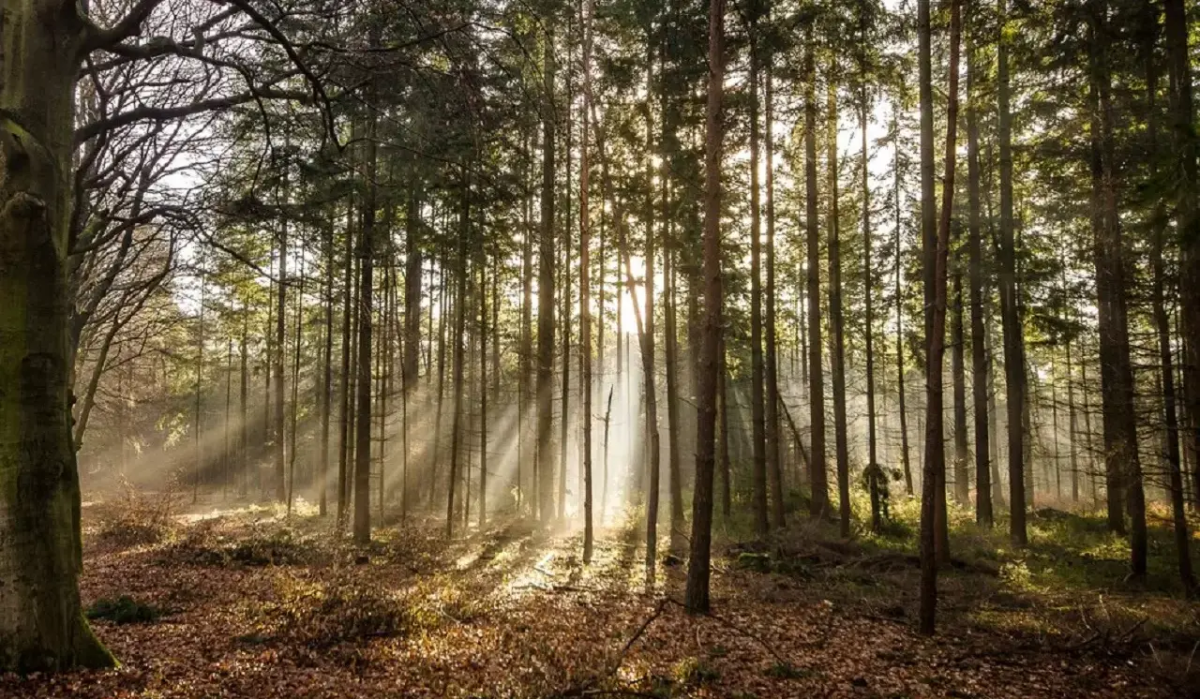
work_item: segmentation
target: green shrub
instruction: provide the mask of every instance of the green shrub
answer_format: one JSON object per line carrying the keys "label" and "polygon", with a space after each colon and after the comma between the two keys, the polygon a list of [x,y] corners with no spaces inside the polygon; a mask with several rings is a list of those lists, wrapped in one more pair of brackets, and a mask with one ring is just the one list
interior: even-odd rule
{"label": "green shrub", "polygon": [[688,657],[677,663],[674,669],[674,676],[680,684],[693,687],[712,683],[720,678],[720,673],[709,665],[703,660],[693,657]]}
{"label": "green shrub", "polygon": [[157,620],[162,614],[162,610],[154,606],[137,601],[128,596],[123,595],[115,599],[105,598],[98,600],[87,609],[86,615],[89,620],[107,620],[119,625],[145,623],[151,623]]}

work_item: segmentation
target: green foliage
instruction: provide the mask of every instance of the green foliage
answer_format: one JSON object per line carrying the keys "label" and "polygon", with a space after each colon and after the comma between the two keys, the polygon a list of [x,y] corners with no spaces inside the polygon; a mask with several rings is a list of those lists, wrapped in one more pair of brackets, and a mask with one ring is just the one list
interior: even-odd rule
{"label": "green foliage", "polygon": [[210,566],[245,566],[254,567],[300,565],[318,562],[327,557],[327,553],[289,528],[281,528],[269,533],[256,532],[250,536],[230,541],[198,530],[195,536],[176,543],[168,552],[169,557],[195,565]]}
{"label": "green foliage", "polygon": [[813,670],[806,668],[800,668],[788,663],[780,662],[776,662],[765,671],[766,676],[778,679],[804,679],[813,675]]}
{"label": "green foliage", "polygon": [[673,669],[673,675],[678,683],[688,687],[696,687],[713,683],[720,679],[720,673],[703,660],[695,657],[687,657],[677,663]]}
{"label": "green foliage", "polygon": [[99,599],[87,609],[86,615],[89,620],[101,620],[110,621],[118,625],[151,623],[159,619],[163,613],[161,609],[155,606],[137,601],[129,596],[123,595],[115,599],[107,598]]}

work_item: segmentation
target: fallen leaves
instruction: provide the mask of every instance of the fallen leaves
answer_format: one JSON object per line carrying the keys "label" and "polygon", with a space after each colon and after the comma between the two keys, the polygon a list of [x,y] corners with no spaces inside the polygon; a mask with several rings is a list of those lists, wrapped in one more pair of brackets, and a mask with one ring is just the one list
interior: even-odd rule
{"label": "fallen leaves", "polygon": [[1171,693],[1133,666],[1100,653],[1005,652],[1008,637],[954,626],[933,640],[916,636],[904,622],[904,601],[894,602],[900,613],[876,615],[872,608],[828,600],[806,581],[725,561],[726,573],[714,577],[714,616],[689,617],[674,600],[681,599],[685,566],[660,566],[660,578],[646,586],[636,532],[624,527],[604,533],[591,566],[579,564],[579,537],[547,538],[522,522],[505,522],[448,545],[434,523],[380,532],[363,565],[353,563],[361,555],[314,520],[292,528],[233,518],[192,522],[177,542],[132,548],[88,545],[82,591],[85,602],[125,597],[170,613],[151,623],[119,625],[98,620],[95,630],[123,663],[121,669],[54,676],[0,677],[0,695],[63,699],[246,697],[548,697],[557,696],[750,697],[1166,697]]}

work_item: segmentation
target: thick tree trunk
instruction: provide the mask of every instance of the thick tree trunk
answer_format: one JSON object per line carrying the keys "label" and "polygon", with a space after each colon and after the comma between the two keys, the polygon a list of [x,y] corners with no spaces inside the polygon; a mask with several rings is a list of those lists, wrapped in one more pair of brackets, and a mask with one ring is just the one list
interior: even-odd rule
{"label": "thick tree trunk", "polygon": [[84,24],[74,5],[63,0],[30,0],[5,5],[0,32],[0,297],[0,472],[0,542],[0,671],[56,671],[76,666],[111,667],[116,662],[93,635],[81,611],[77,580],[81,569],[80,490],[71,427],[70,379],[73,365],[69,328],[70,298],[66,276],[71,193],[67,173],[71,173],[74,118],[73,89],[84,47]]}
{"label": "thick tree trunk", "polygon": [[704,237],[705,320],[700,355],[697,397],[698,417],[697,423],[696,478],[693,500],[692,532],[684,607],[691,613],[708,613],[710,605],[709,592],[715,439],[716,406],[720,344],[722,333],[722,289],[720,241],[721,189],[720,177],[723,139],[722,110],[724,75],[724,28],[725,0],[709,0],[709,35],[705,154]]}

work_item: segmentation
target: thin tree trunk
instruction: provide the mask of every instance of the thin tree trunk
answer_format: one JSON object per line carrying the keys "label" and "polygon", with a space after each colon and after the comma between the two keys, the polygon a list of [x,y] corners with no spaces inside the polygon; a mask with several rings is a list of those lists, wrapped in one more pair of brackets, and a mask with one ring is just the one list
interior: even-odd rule
{"label": "thin tree trunk", "polygon": [[[1189,27],[1184,0],[1165,0],[1165,28],[1170,84],[1170,105],[1174,152],[1176,156],[1177,198],[1175,210],[1177,234],[1181,242],[1180,279],[1193,281],[1200,277],[1200,174],[1197,159],[1200,154],[1200,139],[1196,133],[1189,42]],[[1192,462],[1193,510],[1200,509],[1200,343],[1196,339],[1200,334],[1200,290],[1195,283],[1181,284],[1181,311],[1185,352],[1183,389],[1186,436],[1185,443]]]}
{"label": "thin tree trunk", "polygon": [[287,512],[290,517],[293,505],[295,481],[299,403],[298,398],[302,332],[302,319],[304,302],[305,258],[303,246],[300,251],[300,265],[296,299],[295,332],[293,355],[291,403],[291,432],[288,453]]}
{"label": "thin tree trunk", "polygon": [[204,455],[201,436],[202,424],[202,387],[204,364],[205,327],[204,322],[206,282],[204,269],[199,269],[200,288],[198,318],[197,354],[196,379],[194,393],[194,465],[192,503],[196,504],[198,500],[198,491],[204,464]]}
{"label": "thin tree trunk", "polygon": [[[872,530],[878,532],[882,527],[881,508],[881,487],[886,491],[888,482],[878,458],[875,382],[874,325],[873,295],[874,291],[871,208],[868,131],[870,102],[867,91],[866,82],[868,77],[864,54],[863,63],[860,67],[862,84],[860,91],[861,178],[862,192],[863,256],[863,277],[865,321],[866,387],[868,430],[868,457],[867,464]],[[864,25],[861,50],[865,52],[867,39]]]}
{"label": "thin tree trunk", "polygon": [[962,271],[961,253],[957,250],[954,257],[953,290],[953,305],[951,323],[951,362],[953,405],[954,463],[954,487],[955,501],[962,506],[970,505],[970,489],[968,463],[969,457],[968,446],[965,369],[965,344]]}
{"label": "thin tree trunk", "polygon": [[771,516],[774,526],[781,529],[786,525],[783,498],[783,482],[781,460],[778,365],[776,323],[775,248],[774,157],[774,108],[773,59],[768,53],[765,69],[765,115],[766,197],[765,201],[766,225],[765,258],[766,270],[765,293],[765,374],[766,464]]}
{"label": "thin tree trunk", "polygon": [[[560,314],[560,325],[562,333],[562,370],[560,387],[561,391],[559,433],[559,449],[556,512],[556,519],[561,522],[565,519],[567,496],[568,451],[571,417],[570,390],[571,386],[572,316],[572,263],[573,251],[571,217],[572,211],[570,178],[572,170],[573,132],[571,125],[573,96],[572,71],[568,70],[565,77],[566,87],[566,128],[564,149],[565,205],[561,214],[564,220],[562,227],[562,263],[560,267],[560,285],[563,293]],[[568,48],[572,43],[573,21],[568,19]]]}
{"label": "thin tree trunk", "polygon": [[[274,414],[274,443],[273,447],[275,500],[279,502],[285,501],[285,484],[285,383],[286,311],[287,289],[288,221],[286,215],[281,218],[278,290],[276,295],[274,373],[275,377]],[[289,200],[289,188],[287,174],[287,164],[284,163],[282,204]]]}
{"label": "thin tree trunk", "polygon": [[[895,143],[893,196],[895,221],[895,258],[894,285],[896,320],[897,392],[901,447],[901,457],[906,493],[911,498],[914,494],[914,487],[911,465],[908,432],[905,384],[904,342],[903,331],[903,288],[901,284],[902,254],[902,216],[899,160],[900,154],[898,137]],[[899,134],[899,123],[895,115],[900,108],[894,105],[893,132]]]}
{"label": "thin tree trunk", "polygon": [[[1099,126],[1094,139],[1094,181],[1094,203],[1098,208],[1092,221],[1098,223],[1095,250],[1101,357],[1101,371],[1106,461],[1110,484],[1109,508],[1110,526],[1118,522],[1123,526],[1121,507],[1123,503],[1131,520],[1131,574],[1138,578],[1146,573],[1146,527],[1144,497],[1137,444],[1134,385],[1130,355],[1127,310],[1127,265],[1118,210],[1118,176],[1114,142],[1113,108],[1111,102],[1111,81],[1107,50],[1108,41],[1107,2],[1099,0],[1092,7],[1089,57],[1092,87],[1096,96],[1094,124]],[[1124,503],[1112,496],[1113,489],[1126,498]]]}
{"label": "thin tree trunk", "polygon": [[841,537],[850,536],[851,505],[850,495],[848,429],[846,413],[844,321],[841,281],[841,251],[838,203],[839,195],[837,151],[838,147],[837,74],[836,58],[830,67],[827,114],[828,142],[828,167],[830,208],[828,220],[829,294],[829,322],[832,344],[831,370],[835,431],[835,447],[839,500],[839,524]]}
{"label": "thin tree trunk", "polygon": [[930,635],[934,632],[937,592],[936,586],[939,558],[948,557],[948,548],[936,549],[937,529],[938,491],[945,497],[945,454],[943,440],[943,390],[942,381],[947,295],[947,270],[953,202],[957,143],[959,53],[960,49],[960,1],[951,1],[949,75],[947,95],[947,131],[945,153],[945,171],[941,214],[936,244],[931,331],[927,339],[928,343],[926,390],[926,432],[922,492],[920,548],[921,569],[920,598],[920,633]]}
{"label": "thin tree trunk", "polygon": [[[1186,517],[1179,437],[1174,365],[1170,333],[1170,322],[1166,307],[1164,290],[1167,284],[1163,253],[1165,242],[1166,214],[1161,200],[1153,211],[1151,261],[1153,278],[1152,305],[1158,337],[1166,445],[1165,454],[1168,471],[1174,535],[1177,552],[1179,574],[1185,590],[1190,596],[1196,589],[1196,582],[1193,574],[1190,551],[1190,537]],[[1151,9],[1152,26],[1156,29],[1149,38],[1149,49],[1147,64],[1147,89],[1149,122],[1147,129],[1150,135],[1151,179],[1156,179],[1155,165],[1158,155],[1158,134],[1155,103],[1157,88],[1157,73],[1153,49],[1157,38],[1157,10]]]}
{"label": "thin tree trunk", "polygon": [[991,528],[994,522],[990,456],[988,363],[986,334],[984,329],[983,252],[980,213],[979,127],[974,80],[981,66],[971,31],[966,33],[967,54],[966,104],[968,178],[969,236],[968,242],[972,365],[972,388],[976,486],[976,521],[979,525]]}
{"label": "thin tree trunk", "polygon": [[817,108],[815,93],[814,37],[811,26],[806,33],[804,67],[806,77],[804,126],[805,130],[805,157],[807,260],[808,371],[809,377],[811,447],[812,455],[810,469],[810,512],[813,518],[828,516],[829,500],[826,463],[824,390],[821,351],[822,346],[821,333],[819,239],[816,146]]}
{"label": "thin tree trunk", "polygon": [[339,384],[340,407],[339,422],[337,517],[339,530],[345,522],[348,515],[348,492],[351,409],[351,338],[352,314],[358,306],[353,301],[353,250],[355,235],[354,221],[356,216],[356,209],[352,196],[349,200],[345,238],[343,290],[343,299],[341,321],[341,370]]}
{"label": "thin tree trunk", "polygon": [[[456,289],[454,301],[453,361],[452,378],[454,389],[450,450],[449,482],[446,515],[446,538],[453,538],[455,517],[456,489],[459,473],[459,466],[463,430],[464,365],[466,352],[466,315],[469,269],[468,256],[466,250],[471,208],[469,182],[464,182],[462,209],[457,235],[456,270]],[[464,503],[469,502],[469,497],[464,499]],[[463,472],[469,475],[469,468]]]}
{"label": "thin tree trunk", "polygon": [[589,112],[592,99],[591,78],[592,0],[583,0],[583,77],[584,101],[582,113],[582,123],[580,177],[580,356],[580,384],[582,396],[581,420],[582,424],[584,491],[583,495],[584,527],[583,562],[588,565],[592,560],[593,544],[592,421],[592,362],[590,276],[589,147]]}
{"label": "thin tree trunk", "polygon": [[440,461],[443,438],[442,428],[444,409],[447,332],[447,318],[451,310],[447,292],[446,261],[444,255],[440,261],[439,284],[438,344],[437,369],[437,389],[435,423],[433,438],[432,468],[430,476],[429,497],[430,506],[434,506],[437,500],[438,476],[441,465]]}
{"label": "thin tree trunk", "polygon": [[723,138],[722,113],[724,71],[724,26],[725,0],[709,0],[709,35],[705,154],[705,197],[704,236],[705,322],[700,354],[697,400],[698,412],[696,459],[696,479],[693,500],[692,535],[684,606],[691,613],[708,613],[710,605],[709,590],[713,495],[713,479],[718,365],[722,332],[722,287],[720,238],[721,192],[720,173]]}
{"label": "thin tree trunk", "polygon": [[1024,546],[1027,542],[1023,430],[1018,426],[1022,425],[1025,396],[1025,368],[1023,332],[1017,310],[1015,257],[1011,139],[1011,119],[1009,108],[1008,38],[1006,38],[1007,0],[999,0],[1000,27],[997,53],[998,129],[1000,173],[1000,289],[1006,387],[1009,485],[1011,509],[1010,536],[1015,545]]}
{"label": "thin tree trunk", "polygon": [[[358,252],[361,267],[359,289],[358,318],[358,333],[356,433],[354,483],[354,518],[353,535],[356,544],[364,545],[370,542],[370,470],[372,415],[371,395],[373,322],[373,278],[374,258],[377,248],[376,236],[377,168],[376,117],[372,111],[368,123],[365,145],[365,177],[366,183],[362,217],[362,229],[359,241]],[[372,96],[377,91],[376,80],[372,75],[370,89]],[[377,30],[372,30],[371,45],[378,45]]]}
{"label": "thin tree trunk", "polygon": [[248,320],[249,314],[243,304],[242,310],[242,326],[239,342],[240,368],[239,403],[238,455],[239,459],[239,497],[246,498],[248,494],[249,483],[248,464],[250,463],[249,454],[248,410],[249,390]]}
{"label": "thin tree trunk", "polygon": [[751,289],[750,322],[751,385],[750,390],[753,499],[752,510],[756,535],[764,540],[769,532],[767,483],[762,322],[761,255],[761,217],[759,171],[759,77],[757,37],[759,32],[753,18],[748,26],[750,101],[749,109],[750,187],[750,249],[751,257],[750,280]]}
{"label": "thin tree trunk", "polygon": [[480,262],[479,296],[480,300],[480,354],[479,358],[480,376],[480,457],[479,505],[478,520],[480,532],[484,529],[487,519],[487,499],[488,439],[488,359],[487,352],[488,312],[486,262]]}
{"label": "thin tree trunk", "polygon": [[536,381],[537,399],[537,445],[538,515],[543,525],[549,525],[554,513],[552,433],[554,334],[554,271],[556,266],[554,233],[555,165],[555,103],[554,94],[555,64],[552,29],[547,28],[544,47],[542,123],[543,127],[541,218],[541,234],[539,242],[538,309],[538,361]]}

